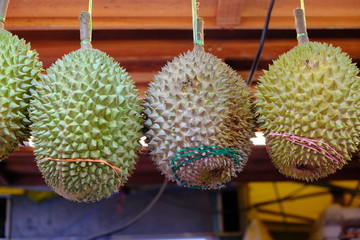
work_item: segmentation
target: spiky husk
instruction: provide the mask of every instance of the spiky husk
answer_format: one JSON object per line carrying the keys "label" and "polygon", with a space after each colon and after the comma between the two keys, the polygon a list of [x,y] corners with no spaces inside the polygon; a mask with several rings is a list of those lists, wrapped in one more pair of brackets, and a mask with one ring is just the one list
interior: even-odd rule
{"label": "spiky husk", "polygon": [[359,135],[360,131],[356,130],[359,126],[358,120],[360,116],[359,105],[354,104],[360,101],[360,81],[356,76],[359,71],[347,54],[340,49],[324,43],[310,42],[295,47],[275,61],[260,79],[257,94],[257,111],[260,115],[259,122],[265,134],[274,133],[283,133],[321,141],[329,145],[344,157],[337,163],[314,151],[278,137],[267,137],[268,149],[274,164],[282,174],[299,179],[311,181],[328,175],[343,167],[351,158],[351,154],[355,152],[359,143]]}
{"label": "spiky husk", "polygon": [[21,143],[29,137],[29,128],[30,122],[28,118],[28,107],[31,96],[30,94],[30,90],[33,86],[33,81],[38,79],[38,75],[42,69],[42,64],[38,59],[38,54],[34,51],[30,49],[30,44],[26,44],[25,40],[21,39],[5,30],[0,30],[0,117],[0,160],[7,158],[17,147]]}
{"label": "spiky husk", "polygon": [[[139,142],[143,120],[141,115],[142,109],[134,84],[124,69],[120,67],[118,63],[101,51],[93,49],[73,51],[56,62],[47,70],[48,74],[41,77],[41,82],[36,85],[36,91],[31,106],[32,134],[34,138],[36,159],[40,170],[48,185],[61,195],[70,200],[87,202],[96,201],[108,196],[117,191],[119,184],[124,184],[133,170],[137,157],[137,152],[141,146]],[[120,180],[112,168],[102,163],[86,162],[58,162],[50,160],[42,160],[50,157],[54,159],[87,159],[104,160],[122,170]]]}
{"label": "spiky husk", "polygon": [[214,56],[201,50],[194,49],[176,58],[165,66],[154,78],[146,94],[144,106],[147,119],[145,124],[150,153],[154,161],[163,174],[170,180],[175,181],[170,164],[178,150],[196,147],[213,145],[225,148],[233,148],[241,154],[240,164],[236,165],[231,157],[223,155],[216,155],[202,158],[193,162],[188,163],[177,171],[177,175],[185,186],[195,186],[207,189],[214,189],[222,187],[222,183],[230,181],[242,169],[248,158],[251,143],[250,138],[253,134],[253,116],[251,110],[250,91],[242,79],[230,67]]}

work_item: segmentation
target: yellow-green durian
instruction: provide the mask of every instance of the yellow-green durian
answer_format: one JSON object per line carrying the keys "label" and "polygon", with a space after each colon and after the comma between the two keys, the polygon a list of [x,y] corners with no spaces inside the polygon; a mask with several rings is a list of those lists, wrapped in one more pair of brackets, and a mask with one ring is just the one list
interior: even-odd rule
{"label": "yellow-green durian", "polygon": [[[48,185],[52,187],[57,193],[70,200],[87,202],[96,201],[109,196],[118,190],[118,186],[124,184],[133,170],[138,157],[137,152],[141,146],[139,140],[142,135],[142,125],[143,119],[141,115],[142,109],[134,84],[125,70],[112,58],[103,52],[95,49],[80,49],[69,54],[60,59],[47,70],[47,75],[41,76],[41,81],[37,84],[34,99],[31,103],[32,134],[34,138],[36,160],[39,168]],[[82,159],[102,160],[122,170],[118,174],[109,166],[103,163],[81,161]],[[71,159],[81,159],[76,162],[61,162],[53,160],[46,160],[47,158],[64,160]]]}
{"label": "yellow-green durian", "polygon": [[[360,111],[359,107],[360,95],[360,82],[357,76],[359,70],[352,62],[351,58],[339,48],[324,43],[314,42],[308,42],[299,45],[281,56],[269,68],[259,80],[257,95],[257,111],[260,115],[258,119],[262,129],[267,136],[267,147],[274,164],[284,175],[303,180],[314,180],[331,174],[340,169],[351,159],[351,154],[358,150],[359,140],[359,125]],[[319,153],[312,149],[302,146],[305,140],[297,144],[282,137],[271,135],[275,133],[298,137],[322,142],[315,142],[323,147],[328,145],[327,150],[331,157],[325,157],[325,150]],[[335,162],[329,158],[336,158]]]}
{"label": "yellow-green durian", "polygon": [[28,118],[28,107],[31,97],[30,90],[33,86],[33,82],[37,80],[39,74],[42,70],[42,64],[38,59],[38,53],[30,48],[30,43],[26,44],[25,40],[21,39],[5,30],[0,29],[0,160],[7,158],[17,147],[21,143],[29,137],[29,128],[30,122]]}
{"label": "yellow-green durian", "polygon": [[[240,76],[226,64],[212,54],[204,52],[198,45],[193,50],[177,57],[167,64],[155,77],[146,93],[144,107],[147,118],[145,122],[146,134],[148,141],[148,148],[153,160],[164,175],[170,180],[175,181],[182,186],[206,189],[215,189],[221,187],[239,172],[247,161],[250,149],[253,126],[253,117],[251,109],[250,91]],[[213,146],[224,148],[230,148],[240,154],[237,163],[228,155],[218,154],[201,158],[183,165],[175,173],[172,168],[174,157],[177,151],[192,148],[200,151],[202,146],[206,147]],[[176,160],[186,161],[200,155],[193,155]],[[212,151],[204,151],[205,155]]]}

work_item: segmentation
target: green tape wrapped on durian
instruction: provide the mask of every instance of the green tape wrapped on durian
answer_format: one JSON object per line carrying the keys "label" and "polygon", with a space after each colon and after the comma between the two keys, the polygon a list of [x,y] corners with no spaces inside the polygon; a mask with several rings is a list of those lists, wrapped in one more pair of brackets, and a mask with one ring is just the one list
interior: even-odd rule
{"label": "green tape wrapped on durian", "polygon": [[[360,96],[360,79],[357,75],[359,70],[348,55],[339,48],[325,43],[313,42],[308,42],[305,30],[299,33],[298,37],[306,40],[300,40],[300,44],[281,56],[274,62],[259,80],[258,90],[256,94],[257,100],[257,111],[260,115],[258,119],[262,129],[267,136],[267,146],[273,162],[280,172],[293,178],[311,181],[329,175],[340,169],[351,159],[351,155],[358,149],[359,142]],[[289,139],[279,136],[286,134]],[[301,140],[295,143],[297,136]]]}
{"label": "green tape wrapped on durian", "polygon": [[[175,181],[182,186],[204,189],[216,189],[221,187],[240,171],[247,161],[251,144],[250,138],[253,134],[253,119],[250,89],[236,72],[218,58],[209,53],[204,52],[201,46],[196,45],[194,49],[177,57],[167,64],[155,77],[146,93],[144,106],[147,118],[145,124],[150,153],[153,160],[164,175],[170,180]],[[180,151],[191,150],[200,151],[210,146],[215,146],[221,148],[229,148],[240,154],[237,163],[231,156],[224,154],[214,154],[205,150],[204,153],[210,155],[202,158],[198,156],[187,156],[183,159],[186,163],[174,170],[174,165],[179,159],[175,157]],[[200,159],[190,162],[195,157]]]}
{"label": "green tape wrapped on durian", "polygon": [[33,87],[34,81],[37,81],[39,73],[42,71],[42,63],[39,61],[37,52],[31,49],[30,44],[21,39],[9,32],[3,29],[4,19],[8,1],[1,1],[0,6],[0,15],[2,22],[0,22],[0,160],[7,158],[17,147],[21,143],[29,138],[29,128],[30,122],[28,118],[28,107],[31,97],[30,91]]}
{"label": "green tape wrapped on durian", "polygon": [[[31,106],[32,133],[34,137],[36,161],[42,174],[48,185],[61,195],[70,200],[87,202],[99,200],[110,195],[118,190],[118,186],[124,184],[133,170],[138,157],[137,153],[141,146],[139,140],[142,135],[141,131],[143,119],[141,115],[142,109],[135,85],[125,70],[112,58],[103,52],[91,48],[90,42],[83,39],[82,49],[70,53],[61,58],[47,70],[47,75],[42,76],[40,81],[36,86],[36,90]],[[90,17],[87,12],[81,12],[81,19],[86,19]],[[105,161],[111,165],[100,162],[90,162],[85,159]],[[114,170],[111,166],[118,168],[121,172]],[[65,162],[70,159],[74,162]]]}

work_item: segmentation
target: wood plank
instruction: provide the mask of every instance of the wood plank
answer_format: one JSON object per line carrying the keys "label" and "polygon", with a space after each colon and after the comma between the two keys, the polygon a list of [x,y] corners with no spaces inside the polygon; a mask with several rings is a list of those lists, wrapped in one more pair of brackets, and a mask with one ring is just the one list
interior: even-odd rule
{"label": "wood plank", "polygon": [[[305,1],[305,7],[306,17],[315,17],[315,16],[328,18],[335,17],[359,17],[360,1],[356,0],[328,0],[325,2],[322,0],[311,0]],[[265,16],[269,5],[270,0],[252,0],[246,2],[242,15],[244,17],[248,17]],[[273,9],[272,16],[277,17],[284,17],[289,16],[293,17],[293,9],[300,7],[300,1],[276,0],[276,2]]]}
{"label": "wood plank", "polygon": [[[180,40],[176,41],[162,40],[94,40],[93,43],[94,48],[100,49],[116,59],[122,66],[134,69],[131,65],[137,62],[144,62],[149,65],[138,65],[134,71],[158,71],[167,61],[172,59],[180,54],[192,49],[193,47],[191,40]],[[248,61],[252,61],[258,48],[259,40],[205,40],[205,51],[209,52],[222,59],[239,59]],[[79,41],[73,41],[55,40],[51,41],[45,40],[31,40],[32,48],[37,50],[40,56],[40,60],[44,62],[44,66],[47,67],[65,54],[75,50],[79,49]],[[271,61],[277,59],[278,56],[288,51],[298,44],[296,39],[268,39],[265,44],[261,57],[261,61]],[[335,46],[340,46],[344,52],[346,52],[354,59],[360,59],[360,39],[355,38],[351,39],[330,39],[312,38],[313,41],[326,42]],[[143,70],[139,67],[144,66]],[[156,64],[148,64],[153,62]]]}
{"label": "wood plank", "polygon": [[[105,29],[176,29],[180,30],[185,29],[192,29],[191,21],[191,17],[160,17],[156,18],[150,17],[94,17],[93,22],[94,22],[93,29]],[[69,30],[79,29],[78,17],[35,17],[31,18],[15,17],[8,17],[6,23],[5,28],[10,31],[17,30]],[[307,25],[308,29],[360,29],[360,16],[338,17],[327,17],[311,16],[307,18]],[[205,29],[263,29],[265,17],[263,16],[256,17],[242,16],[239,25],[227,26],[221,26],[217,25],[215,17],[204,17],[205,25],[204,24]],[[291,16],[272,16],[269,26],[269,29],[294,29],[294,18]]]}
{"label": "wood plank", "polygon": [[[162,0],[149,1],[145,0],[135,0],[131,1],[121,0],[117,1],[109,0],[94,2],[93,17],[94,29],[191,29],[191,1],[177,0],[168,1]],[[87,9],[87,4],[79,0],[35,0],[31,1],[31,11],[29,11],[30,1],[26,0],[11,1],[8,12],[6,26],[8,30],[21,29],[33,30],[38,29],[78,29],[78,19],[79,11]],[[239,29],[262,29],[269,2],[268,0],[197,0],[200,2],[199,15],[205,19],[205,29],[234,28]],[[306,3],[306,10],[308,29],[330,28],[360,28],[360,18],[358,9],[360,9],[360,0],[328,0],[325,8],[322,0],[313,0]],[[299,1],[278,0],[274,7],[270,24],[270,29],[291,29],[295,26],[292,13],[294,8],[299,7]],[[241,10],[241,21],[239,25],[240,12]]]}
{"label": "wood plank", "polygon": [[[154,0],[150,1],[146,0],[116,0],[93,1],[93,17],[153,17],[191,17],[191,1],[177,0]],[[87,11],[88,7],[87,1],[77,0],[24,0],[10,1],[7,17],[23,17],[27,18],[40,17],[46,17],[50,18],[57,17],[78,17],[80,11]],[[210,16],[214,17],[216,13],[217,0],[198,0],[200,4],[199,16],[206,17]]]}
{"label": "wood plank", "polygon": [[[182,0],[155,0],[151,1],[145,0],[119,0],[115,1],[111,0],[105,0],[101,1],[94,1],[93,6],[93,17],[135,17],[150,17],[154,18],[169,17],[191,17],[191,2]],[[76,0],[31,0],[18,0],[10,2],[7,17],[24,18],[30,19],[36,17],[53,18],[62,17],[60,18],[77,17],[80,11],[87,10],[87,2]],[[324,0],[312,0],[305,3],[307,17],[312,17],[316,16],[323,17],[359,17],[360,1],[356,0],[327,0],[324,8]],[[246,2],[241,16],[248,17],[265,17],[269,4],[269,0],[252,0]],[[299,7],[299,1],[277,0],[273,10],[273,17],[279,17],[292,16],[293,9]],[[218,6],[218,0],[197,0],[200,4],[199,11],[199,16],[204,17],[216,17]],[[28,10],[31,6],[31,11]],[[236,0],[239,2],[243,0]]]}
{"label": "wood plank", "polygon": [[240,24],[241,16],[242,11],[245,5],[246,0],[219,0],[218,3],[218,7],[216,19],[216,22],[219,27],[232,27],[237,26]]}
{"label": "wood plank", "polygon": [[[191,29],[192,27],[191,17],[161,17],[157,18],[140,16],[141,17],[93,17],[93,29]],[[10,31],[15,30],[66,30],[79,29],[79,24],[78,17],[35,17],[31,18],[17,17],[8,17],[6,23],[6,29]],[[216,25],[214,17],[204,17],[204,21],[206,22],[206,27],[215,28]]]}

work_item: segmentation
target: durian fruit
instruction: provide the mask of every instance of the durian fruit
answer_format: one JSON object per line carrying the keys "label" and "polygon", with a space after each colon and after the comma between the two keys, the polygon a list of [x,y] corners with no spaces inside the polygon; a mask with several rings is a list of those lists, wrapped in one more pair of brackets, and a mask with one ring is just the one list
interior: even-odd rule
{"label": "durian fruit", "polygon": [[25,40],[21,39],[9,32],[3,29],[3,22],[0,26],[0,160],[7,158],[17,147],[21,143],[29,137],[29,128],[30,122],[28,118],[28,107],[31,96],[30,90],[33,86],[33,82],[37,80],[39,74],[42,70],[42,63],[39,61],[37,52],[30,49],[30,43],[26,44]]}
{"label": "durian fruit", "polygon": [[[142,135],[142,125],[143,119],[141,115],[142,109],[134,84],[125,70],[112,58],[105,53],[89,47],[82,47],[82,49],[70,53],[57,60],[47,71],[47,75],[41,76],[41,80],[36,86],[36,90],[31,106],[32,134],[34,138],[36,160],[39,168],[45,180],[57,193],[70,200],[85,202],[97,201],[117,191],[119,186],[124,184],[133,170],[138,157],[137,153],[141,146],[139,140]],[[102,162],[89,162],[88,159],[105,161],[116,169]],[[82,18],[89,17],[88,13],[82,12]]]}
{"label": "durian fruit", "polygon": [[[339,48],[325,43],[313,42],[305,42],[295,47],[275,60],[269,68],[259,80],[256,96],[257,111],[260,115],[258,119],[262,129],[267,136],[267,148],[274,164],[282,174],[298,179],[311,181],[328,175],[343,167],[351,158],[351,154],[355,152],[360,139],[356,124],[360,116],[359,103],[360,99],[360,82],[357,76],[359,71],[348,55]],[[322,152],[316,149],[315,144],[323,148]],[[300,137],[298,143],[293,136]],[[288,137],[278,136],[283,133]],[[305,141],[311,141],[310,145]]]}
{"label": "durian fruit", "polygon": [[[164,175],[170,180],[175,181],[180,185],[187,187],[206,189],[216,189],[222,187],[224,183],[229,181],[242,169],[248,158],[251,143],[250,138],[253,134],[253,118],[251,110],[250,91],[240,76],[226,64],[212,54],[204,52],[200,46],[195,46],[194,50],[190,51],[177,57],[167,64],[155,77],[146,93],[144,107],[147,118],[145,122],[146,134],[148,141],[148,147],[153,160]],[[240,154],[238,163],[229,155],[219,154],[207,156],[184,164],[175,171],[172,167],[176,160],[187,161],[194,156],[185,157],[181,159],[173,159],[179,151],[194,148],[201,152],[201,146],[215,146],[223,148],[230,148]],[[211,153],[205,150],[203,154]]]}

